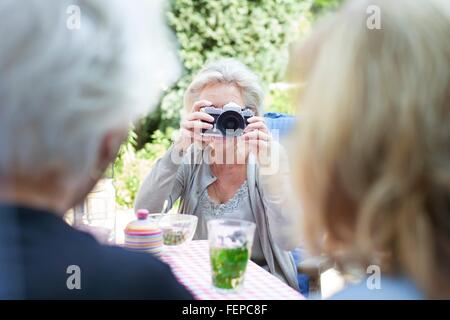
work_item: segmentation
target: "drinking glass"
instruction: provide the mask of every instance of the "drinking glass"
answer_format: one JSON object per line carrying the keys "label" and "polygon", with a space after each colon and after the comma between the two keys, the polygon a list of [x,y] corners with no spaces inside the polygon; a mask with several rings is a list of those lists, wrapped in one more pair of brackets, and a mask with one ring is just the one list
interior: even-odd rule
{"label": "drinking glass", "polygon": [[256,224],[247,221],[231,219],[218,219],[208,221],[207,225],[208,231],[208,238],[210,250],[210,259],[212,271],[212,282],[214,287],[220,291],[228,292],[237,290],[242,287],[249,258],[250,258]]}

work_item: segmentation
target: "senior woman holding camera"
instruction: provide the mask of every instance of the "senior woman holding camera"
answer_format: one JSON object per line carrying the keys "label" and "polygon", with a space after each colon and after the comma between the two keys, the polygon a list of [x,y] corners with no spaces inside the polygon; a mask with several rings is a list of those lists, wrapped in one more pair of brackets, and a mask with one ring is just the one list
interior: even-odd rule
{"label": "senior woman holding camera", "polygon": [[[224,59],[208,65],[196,76],[185,93],[184,105],[188,113],[181,123],[180,135],[164,156],[159,159],[144,182],[137,198],[135,207],[147,209],[151,212],[160,212],[167,200],[169,209],[177,199],[181,199],[180,212],[197,215],[199,219],[198,227],[195,235],[195,239],[207,239],[206,225],[208,220],[216,218],[229,218],[245,220],[257,223],[251,259],[293,287],[298,288],[296,277],[296,268],[290,253],[282,250],[279,245],[286,249],[295,245],[285,231],[287,227],[292,226],[292,220],[283,210],[282,205],[284,195],[268,187],[272,178],[287,175],[288,168],[284,163],[280,163],[279,151],[268,130],[262,117],[263,92],[256,76],[244,64],[232,59]],[[233,131],[242,119],[248,119],[241,135],[224,136],[226,129]],[[236,110],[222,124],[213,117],[221,113],[221,108],[228,109]],[[224,132],[209,135],[213,127]]]}
{"label": "senior woman holding camera", "polygon": [[[169,59],[167,35],[163,26],[161,9],[156,1],[130,6],[123,0],[97,0],[71,1],[34,0],[24,1],[4,0],[0,6],[0,30],[8,30],[8,37],[4,38],[0,52],[0,147],[0,298],[8,299],[192,299],[188,291],[176,281],[169,267],[150,255],[131,252],[120,248],[102,246],[92,236],[74,229],[63,221],[64,213],[83,199],[101,177],[104,171],[114,158],[127,133],[130,122],[148,112],[148,106],[158,98],[158,86],[176,75],[177,60]],[[75,6],[83,18],[80,28],[73,27],[69,20],[78,18],[69,14]],[[163,65],[165,74],[154,72]]]}

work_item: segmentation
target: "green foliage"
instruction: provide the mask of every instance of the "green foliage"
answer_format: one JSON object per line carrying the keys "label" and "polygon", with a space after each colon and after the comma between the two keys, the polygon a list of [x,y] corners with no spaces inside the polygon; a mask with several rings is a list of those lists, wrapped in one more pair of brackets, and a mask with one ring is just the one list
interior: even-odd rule
{"label": "green foliage", "polygon": [[291,115],[295,115],[296,111],[294,100],[294,93],[293,89],[288,89],[283,88],[283,89],[271,89],[267,98],[265,112],[276,112],[283,113]]}
{"label": "green foliage", "polygon": [[174,29],[180,44],[180,55],[189,74],[194,72],[203,66],[206,61],[224,57],[235,57],[240,59],[261,75],[262,79],[269,83],[279,78],[285,56],[279,54],[290,41],[295,34],[294,29],[296,20],[308,1],[288,0],[261,0],[257,1],[235,0],[212,1],[208,0],[174,0],[173,8],[169,15],[169,22]]}
{"label": "green foliage", "polygon": [[153,143],[147,143],[138,151],[135,150],[137,135],[131,130],[127,142],[122,145],[117,159],[114,165],[114,181],[116,192],[116,201],[119,206],[126,208],[133,207],[136,195],[143,180],[150,171],[152,166],[157,159],[163,155],[170,146],[173,129],[168,128],[164,133],[159,130],[155,131],[152,136]]}
{"label": "green foliage", "polygon": [[319,16],[323,13],[337,9],[344,1],[345,0],[315,0],[313,6],[311,7],[311,11],[315,16]]}

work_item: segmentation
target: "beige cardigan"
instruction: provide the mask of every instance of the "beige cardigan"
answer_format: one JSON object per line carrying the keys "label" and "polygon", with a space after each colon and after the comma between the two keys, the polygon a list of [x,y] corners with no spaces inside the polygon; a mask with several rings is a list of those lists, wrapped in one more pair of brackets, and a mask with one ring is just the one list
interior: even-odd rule
{"label": "beige cardigan", "polygon": [[[289,169],[281,166],[276,175],[264,175],[259,173],[259,167],[256,163],[254,155],[250,154],[248,163],[247,176],[252,212],[260,235],[260,242],[270,272],[294,288],[298,290],[297,272],[291,253],[282,249],[291,250],[298,245],[291,229],[296,223],[295,217],[286,210],[286,190],[289,186],[286,179],[282,179],[283,183],[275,188],[269,186],[272,178],[288,177]],[[184,155],[181,161],[173,161],[174,150],[173,146],[156,163],[142,185],[135,204],[135,209],[147,209],[151,212],[161,212],[167,199],[170,208],[178,198],[182,198],[179,213],[194,213],[199,199],[213,178],[207,168],[208,164],[203,159],[204,152],[210,152],[192,145]],[[285,161],[282,166],[287,166]]]}

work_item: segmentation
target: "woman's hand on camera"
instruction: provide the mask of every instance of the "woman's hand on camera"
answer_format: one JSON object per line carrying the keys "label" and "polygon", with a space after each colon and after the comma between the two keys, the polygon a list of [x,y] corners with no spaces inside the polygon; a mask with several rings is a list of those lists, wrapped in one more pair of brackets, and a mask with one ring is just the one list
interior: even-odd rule
{"label": "woman's hand on camera", "polygon": [[249,124],[247,126],[244,131],[243,139],[248,147],[249,151],[253,153],[257,158],[260,165],[270,165],[270,161],[271,145],[272,138],[266,125],[265,121],[263,117],[254,116],[248,119]]}
{"label": "woman's hand on camera", "polygon": [[196,143],[200,146],[203,147],[210,142],[210,138],[203,136],[202,131],[204,129],[212,129],[213,127],[212,123],[214,120],[214,118],[208,114],[204,112],[200,111],[201,107],[210,106],[213,104],[209,101],[205,100],[195,102],[192,108],[192,112],[187,115],[181,122],[180,127],[180,135],[175,144],[181,148],[185,151],[192,143]]}

